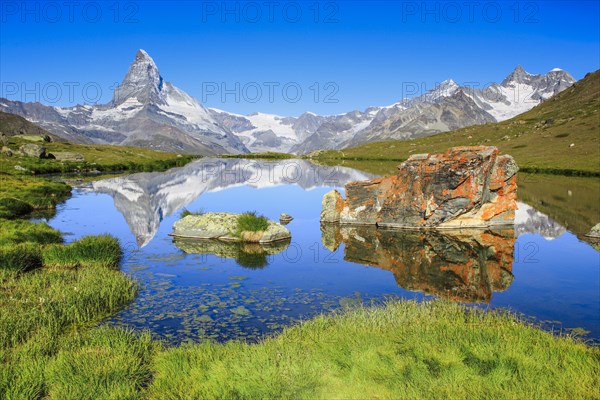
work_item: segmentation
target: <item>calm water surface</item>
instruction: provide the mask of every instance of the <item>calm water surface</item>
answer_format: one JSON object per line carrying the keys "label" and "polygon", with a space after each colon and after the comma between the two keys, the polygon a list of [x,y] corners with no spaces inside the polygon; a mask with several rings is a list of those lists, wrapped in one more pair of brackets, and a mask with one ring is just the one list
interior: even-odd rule
{"label": "calm water surface", "polygon": [[[514,231],[467,231],[441,234],[386,231],[369,228],[321,227],[319,221],[322,195],[333,188],[342,190],[346,182],[373,178],[371,174],[344,167],[320,167],[298,160],[273,162],[227,159],[203,159],[183,167],[160,173],[143,173],[97,181],[78,189],[48,223],[67,234],[69,242],[86,235],[109,233],[119,238],[126,250],[123,270],[140,283],[141,290],[135,301],[107,323],[148,330],[172,343],[209,338],[221,341],[238,338],[254,340],[317,314],[361,303],[377,303],[389,298],[420,299],[438,297],[486,306],[507,308],[530,317],[554,330],[584,329],[590,339],[600,339],[600,252],[567,229],[569,219],[597,218],[588,225],[598,222],[598,206],[575,201],[574,209],[586,209],[585,217],[570,216],[568,202],[555,207],[558,218],[567,217],[560,223],[532,206],[547,208],[557,201],[554,191],[573,193],[567,187],[570,183],[540,185],[534,178],[522,184],[527,203],[520,202]],[[169,235],[183,208],[189,210],[241,212],[254,210],[276,221],[283,211],[295,217],[288,227],[293,235],[291,243],[270,248],[175,240]],[[595,191],[599,181],[574,181],[572,185],[590,185]],[[599,197],[585,189],[592,202]]]}

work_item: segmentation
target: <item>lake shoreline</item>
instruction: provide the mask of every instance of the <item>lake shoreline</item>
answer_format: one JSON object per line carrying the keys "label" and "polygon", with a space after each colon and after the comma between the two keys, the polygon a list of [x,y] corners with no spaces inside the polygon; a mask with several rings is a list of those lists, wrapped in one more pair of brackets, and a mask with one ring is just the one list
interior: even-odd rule
{"label": "lake shoreline", "polygon": [[[15,219],[0,219],[2,225],[16,224],[11,231],[27,233],[18,237],[3,230],[5,248],[21,242],[36,242],[42,262],[30,271],[2,269],[2,281],[20,301],[11,305],[1,320],[4,333],[1,354],[7,374],[0,376],[0,395],[7,397],[29,395],[54,398],[95,393],[99,396],[117,393],[132,398],[162,398],[169,396],[229,397],[245,393],[247,397],[327,397],[339,393],[362,397],[377,393],[381,397],[426,397],[446,391],[458,384],[467,397],[511,393],[518,397],[534,390],[549,396],[568,398],[574,393],[591,397],[599,395],[593,379],[598,372],[598,347],[585,344],[571,334],[554,335],[501,310],[479,310],[439,300],[422,302],[399,301],[371,308],[348,309],[285,328],[282,333],[267,337],[255,344],[232,342],[221,344],[206,342],[174,347],[152,339],[149,334],[102,326],[101,322],[131,302],[137,291],[137,284],[119,269],[120,253],[104,241],[92,257],[75,245],[62,245],[62,234],[52,228],[37,230],[41,224]],[[71,186],[41,177],[9,175],[2,178],[15,191],[12,197],[27,203],[34,209],[50,211],[71,196]],[[60,384],[84,377],[88,383],[79,385],[80,393],[72,394],[73,386]],[[26,304],[34,301],[40,304],[37,314],[25,314]],[[104,262],[98,255],[106,253],[107,245],[117,257]],[[461,376],[454,384],[447,383],[450,376]],[[562,369],[555,368],[557,357],[561,359]],[[34,365],[22,374],[21,366]],[[22,216],[17,208],[11,218]],[[97,375],[105,378],[103,383],[96,380]],[[201,380],[189,379],[203,375]],[[75,366],[77,375],[70,374]]]}

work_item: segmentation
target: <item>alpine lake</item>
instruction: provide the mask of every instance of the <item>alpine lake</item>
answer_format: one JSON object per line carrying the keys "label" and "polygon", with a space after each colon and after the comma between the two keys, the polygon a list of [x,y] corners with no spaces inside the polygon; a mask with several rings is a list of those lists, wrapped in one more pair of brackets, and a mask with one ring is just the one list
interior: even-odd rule
{"label": "alpine lake", "polygon": [[[235,339],[255,341],[302,320],[348,307],[380,304],[390,299],[426,299],[438,297],[479,307],[507,309],[553,332],[573,332],[592,342],[600,341],[600,245],[584,235],[600,220],[600,179],[519,173],[518,206],[514,228],[495,231],[432,232],[380,230],[368,227],[321,226],[319,219],[323,194],[334,188],[343,193],[346,182],[375,178],[382,171],[393,171],[396,163],[354,163],[350,166],[318,166],[305,160],[204,159],[164,172],[134,174],[81,183],[47,223],[63,232],[68,242],[85,236],[108,233],[118,238],[125,250],[122,269],[141,286],[136,300],[104,323],[151,331],[156,337],[173,344],[206,340],[225,341]],[[276,221],[283,212],[295,217],[287,226],[292,235],[291,241],[269,246],[231,244],[223,242],[173,239],[170,233],[184,210],[195,212],[256,212]]]}

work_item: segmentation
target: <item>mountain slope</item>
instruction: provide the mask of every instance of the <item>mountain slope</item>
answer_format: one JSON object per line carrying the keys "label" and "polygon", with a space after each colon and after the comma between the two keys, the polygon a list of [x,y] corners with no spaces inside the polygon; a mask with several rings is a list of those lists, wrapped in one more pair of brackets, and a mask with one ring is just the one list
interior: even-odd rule
{"label": "mountain slope", "polygon": [[314,158],[328,159],[345,158],[377,158],[404,159],[413,154],[444,151],[453,146],[474,145],[495,145],[504,153],[513,155],[520,166],[531,169],[580,171],[586,173],[600,173],[600,71],[587,74],[584,78],[565,90],[526,112],[503,122],[474,126],[432,136],[413,140],[376,142],[337,151],[325,151],[312,154]]}
{"label": "mountain slope", "polygon": [[572,85],[575,81],[571,75],[561,69],[555,69],[543,75],[528,74],[520,65],[499,84],[494,83],[481,90],[469,87],[460,87],[452,80],[444,81],[431,91],[413,99],[401,103],[404,107],[387,110],[384,116],[377,116],[369,126],[358,132],[344,147],[355,146],[367,142],[394,139],[408,139],[422,137],[469,126],[502,121],[522,113],[537,105]]}
{"label": "mountain slope", "polygon": [[61,137],[74,142],[129,145],[167,151],[207,155],[227,153],[239,153],[248,151],[235,134],[218,124],[209,111],[189,95],[163,79],[153,59],[144,50],[139,50],[123,81],[114,92],[112,101],[104,105],[80,105],[68,108],[49,107],[34,103],[25,103],[0,99],[0,110],[20,115]]}
{"label": "mountain slope", "polygon": [[46,136],[46,135],[55,141],[60,139],[22,117],[14,114],[7,113],[0,111],[0,134],[3,134],[7,136],[18,136],[22,135],[31,136]]}

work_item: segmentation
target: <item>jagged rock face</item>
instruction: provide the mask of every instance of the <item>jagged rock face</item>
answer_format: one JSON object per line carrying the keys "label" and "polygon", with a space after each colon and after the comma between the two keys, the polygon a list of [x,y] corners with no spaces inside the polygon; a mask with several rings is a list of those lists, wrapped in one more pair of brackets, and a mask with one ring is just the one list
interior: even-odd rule
{"label": "jagged rock face", "polygon": [[392,272],[399,286],[412,291],[419,291],[457,301],[474,302],[490,302],[493,292],[505,291],[513,281],[512,268],[515,237],[512,230],[468,230],[437,232],[398,231],[381,229],[371,226],[340,226],[325,224],[322,228],[322,241],[326,247],[335,250],[341,243],[345,243],[344,260],[357,263],[378,267]]}
{"label": "jagged rock face", "polygon": [[163,102],[159,94],[163,88],[163,80],[154,61],[145,51],[140,49],[137,53],[134,61],[121,84],[117,87],[113,94],[112,105],[117,106],[130,99],[134,98],[142,104],[155,103],[159,104]]}
{"label": "jagged rock face", "polygon": [[323,149],[345,147],[345,144],[353,138],[357,132],[369,125],[372,121],[377,113],[378,109],[370,108],[364,112],[356,111],[349,112],[345,114],[323,117],[319,117],[321,122],[317,129],[314,131],[300,143],[291,148],[290,152],[297,154],[303,154]]}
{"label": "jagged rock face", "polygon": [[438,133],[462,128],[468,126],[496,122],[495,118],[486,111],[478,106],[463,90],[458,90],[441,102],[420,102],[418,107],[415,106],[397,111],[380,120],[379,124],[371,124],[368,129],[359,132],[344,146],[352,146],[367,142],[379,140],[398,140],[422,137]]}
{"label": "jagged rock face", "polygon": [[498,148],[483,146],[453,148],[442,154],[428,154],[414,155],[398,167],[399,174],[369,181],[353,182],[346,185],[347,197],[344,201],[338,193],[327,193],[324,199],[321,217],[323,222],[339,222],[343,224],[374,224],[381,226],[400,228],[449,228],[482,227],[513,224],[516,207],[516,173],[518,169],[513,158],[507,155],[498,156]]}

